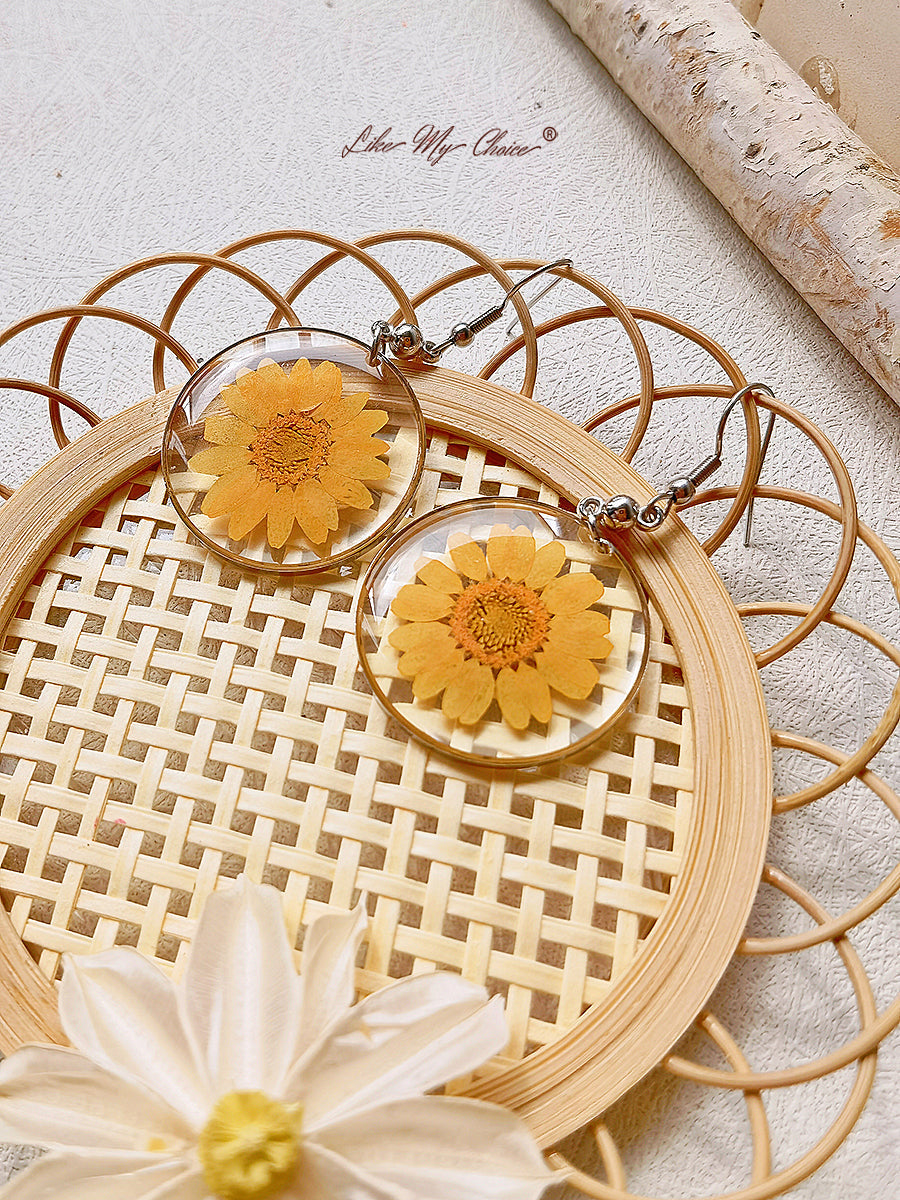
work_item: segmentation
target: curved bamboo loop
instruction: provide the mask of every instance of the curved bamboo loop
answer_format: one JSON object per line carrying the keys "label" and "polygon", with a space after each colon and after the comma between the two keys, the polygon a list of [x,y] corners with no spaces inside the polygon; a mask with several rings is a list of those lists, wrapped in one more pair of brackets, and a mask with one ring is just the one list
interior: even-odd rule
{"label": "curved bamboo loop", "polygon": [[[816,783],[790,794],[776,797],[773,802],[773,813],[781,813],[796,809],[819,799],[859,774],[886,743],[900,722],[900,678],[893,688],[891,699],[873,731],[858,750],[851,755],[844,756],[838,768]],[[900,668],[900,649],[864,624],[837,612],[829,612],[819,621],[855,634],[880,651]],[[810,605],[789,602],[775,603],[758,602],[741,605],[737,607],[742,616],[769,615],[783,615],[802,616],[812,610]],[[784,748],[790,744],[795,735],[776,730],[772,730],[773,746]]]}
{"label": "curved bamboo loop", "polygon": [[[753,1150],[751,1166],[751,1183],[757,1184],[766,1180],[771,1173],[772,1159],[771,1135],[763,1098],[760,1092],[749,1090],[744,1093]],[[720,1049],[733,1070],[746,1072],[752,1068],[733,1036],[712,1012],[707,1011],[698,1018],[698,1025]]]}
{"label": "curved bamboo loop", "polygon": [[[840,915],[799,934],[764,937],[744,937],[738,947],[738,953],[749,955],[779,954],[803,950],[836,939],[863,922],[900,890],[900,862],[863,900]],[[809,753],[838,765],[842,765],[851,757],[833,748],[804,737],[781,734],[775,744]],[[870,770],[862,770],[857,776],[885,805],[897,821],[900,822],[900,796],[882,779]]]}
{"label": "curved bamboo loop", "polygon": [[[761,442],[758,417],[755,406],[757,402],[749,394],[742,399],[742,408],[747,428],[747,453],[740,484],[733,490],[733,503],[726,516],[709,537],[702,544],[704,551],[710,556],[721,546],[738,524],[754,492],[761,467]],[[724,385],[689,384],[662,386],[654,388],[654,400],[695,397],[718,397],[727,399],[735,393]],[[615,402],[581,426],[589,432],[596,430],[600,424],[635,407],[639,401],[637,395]]]}
{"label": "curved bamboo loop", "polygon": [[[118,321],[147,333],[155,339],[158,347],[167,348],[175,354],[191,374],[198,369],[198,364],[184,347],[169,333],[153,323],[126,310],[81,303],[40,311],[11,324],[0,333],[0,347],[29,329],[53,320],[71,317],[98,317]],[[62,397],[68,395],[52,385],[49,390],[51,413],[51,422],[56,439],[61,448],[68,444],[69,440],[62,427],[57,401],[68,403],[71,397],[64,401]],[[98,424],[100,418],[85,406],[76,401],[81,416],[90,413],[89,424]]]}
{"label": "curved bamboo loop", "polygon": [[[431,242],[447,246],[473,259],[476,265],[470,278],[478,274],[490,274],[506,292],[513,286],[514,282],[500,262],[466,241],[444,233],[409,229],[402,229],[378,233],[359,239],[356,245],[363,248],[406,240]],[[528,342],[525,377],[519,393],[532,397],[537,374],[538,358],[533,323],[527,303],[521,293],[516,293],[511,301],[522,324]],[[324,257],[305,271],[291,286],[286,293],[293,300],[314,280],[341,259],[341,254],[331,254]],[[417,317],[410,318],[401,308],[387,318],[389,324],[396,324],[400,317],[417,322]],[[417,309],[422,300],[423,292],[411,300],[412,309]]]}
{"label": "curved bamboo loop", "polygon": [[[846,936],[834,940],[835,948],[845,966],[853,988],[860,1017],[861,1032],[832,1053],[788,1069],[763,1072],[728,1072],[703,1066],[677,1055],[669,1054],[662,1062],[663,1067],[679,1078],[731,1090],[763,1090],[787,1087],[815,1080],[873,1054],[884,1036],[900,1023],[900,996],[895,999],[879,1018],[870,982],[860,959]],[[832,920],[825,909],[795,881],[777,868],[765,866],[761,880],[775,887],[797,903],[819,924]]]}
{"label": "curved bamboo loop", "polygon": [[[814,1174],[843,1143],[857,1121],[867,1101],[874,1079],[876,1067],[875,1055],[870,1053],[858,1061],[856,1075],[849,1094],[839,1114],[828,1130],[807,1152],[788,1167],[764,1178],[753,1178],[750,1186],[709,1198],[707,1200],[773,1200]],[[621,1183],[610,1176],[610,1183],[605,1183],[576,1168],[559,1154],[551,1154],[548,1159],[552,1165],[566,1171],[565,1182],[593,1200],[660,1200],[657,1198],[625,1191],[624,1170],[621,1175]],[[751,1087],[739,1089],[753,1094],[755,1089]]]}
{"label": "curved bamboo loop", "polygon": [[[792,631],[755,656],[760,669],[769,665],[797,646],[830,612],[845,583],[851,567],[860,530],[854,489],[846,467],[830,440],[808,419],[782,402],[761,396],[756,403],[763,409],[774,412],[800,429],[821,452],[836,482],[841,500],[840,506],[841,540],[832,574],[809,613]],[[730,497],[733,488],[716,488],[698,494],[683,507],[688,508]],[[816,503],[807,503],[803,494],[783,489],[767,489],[756,486],[753,490],[754,496],[761,498],[776,497],[779,490],[795,502],[816,509]],[[818,510],[830,514],[825,506]]]}
{"label": "curved bamboo loop", "polygon": [[[34,381],[8,377],[0,377],[0,390],[19,390],[43,396],[60,404],[84,419],[90,428],[100,423],[101,418],[88,407],[71,395],[50,385]],[[0,495],[6,500],[13,494],[13,490],[4,484],[0,484]]]}
{"label": "curved bamboo loop", "polygon": [[[596,1143],[603,1168],[611,1184],[625,1191],[627,1180],[625,1169],[615,1141],[605,1124],[598,1122],[593,1128]],[[566,1160],[560,1154],[550,1154],[548,1157],[551,1164],[564,1170],[568,1167]]]}
{"label": "curved bamboo loop", "polygon": [[[278,241],[308,241],[340,250],[339,257],[350,256],[375,274],[386,287],[400,307],[406,320],[415,322],[415,312],[404,289],[390,272],[377,260],[355,244],[319,232],[297,229],[287,229],[264,232],[241,239],[222,248],[214,257],[229,260],[233,255],[253,247]],[[169,331],[185,300],[211,268],[201,266],[185,280],[174,293],[160,323],[161,328]],[[158,349],[153,358],[153,377],[157,392],[165,388],[163,374],[163,353]],[[272,327],[273,316],[267,327]],[[297,324],[303,324],[295,318]]]}
{"label": "curved bamboo loop", "polygon": [[[166,265],[203,264],[208,270],[219,269],[233,275],[257,289],[266,299],[270,300],[288,321],[297,324],[296,314],[279,292],[260,276],[241,265],[215,255],[183,252],[166,252],[138,260],[114,272],[103,279],[82,298],[81,304],[93,305],[116,285],[134,276]],[[59,386],[66,352],[82,318],[76,317],[69,321],[60,333],[52,357],[49,378],[50,385]],[[157,342],[154,353],[153,385],[156,392],[166,390],[162,376],[163,356],[162,343]],[[50,414],[54,435],[60,447],[67,444],[60,421],[58,407],[51,399]],[[156,355],[157,350],[159,354],[159,378],[157,378]]]}
{"label": "curved bamboo loop", "polygon": [[[870,1054],[859,1062],[857,1072],[849,1095],[836,1119],[820,1140],[804,1155],[788,1167],[760,1182],[738,1190],[708,1198],[708,1200],[773,1200],[813,1175],[841,1146],[858,1120],[870,1093],[876,1070],[875,1054]],[[550,1154],[549,1163],[565,1170],[565,1183],[594,1200],[662,1200],[662,1198],[636,1194],[602,1182],[577,1169],[558,1154]]]}
{"label": "curved bamboo loop", "polygon": [[[757,1184],[764,1182],[771,1172],[771,1138],[764,1102],[759,1092],[746,1091],[745,1098],[752,1143],[751,1182]],[[610,1185],[622,1195],[632,1196],[627,1190],[627,1179],[625,1169],[614,1138],[604,1122],[596,1122],[592,1128],[603,1168]],[[713,1013],[707,1011],[699,1016],[695,1025],[716,1045],[733,1069],[739,1071],[749,1071],[749,1063],[734,1038]],[[552,1152],[548,1156],[551,1165],[567,1174],[577,1170],[562,1154]]]}
{"label": "curved bamboo loop", "polygon": [[[760,499],[773,499],[797,504],[831,517],[842,525],[842,550],[852,528],[856,530],[856,539],[861,540],[876,554],[896,593],[900,594],[900,566],[882,541],[869,529],[860,522],[854,507],[852,515],[839,505],[819,497],[780,487],[757,486],[753,490],[754,497]],[[789,635],[756,654],[757,662],[761,668],[788,653],[803,641],[832,610],[831,606],[842,588],[851,564],[846,562],[846,572],[841,580],[841,557],[838,558],[830,578],[815,604],[810,607],[802,625],[808,626],[800,637],[796,637],[799,624]],[[698,493],[686,508],[733,498],[736,489],[724,486]],[[852,548],[849,553],[851,561],[854,553]]]}
{"label": "curved bamboo loop", "polygon": [[[841,1146],[858,1119],[865,1105],[874,1079],[876,1067],[875,1055],[871,1046],[858,1058],[856,1075],[851,1090],[837,1118],[814,1146],[790,1166],[747,1187],[715,1197],[709,1200],[772,1200],[809,1177]],[[639,1196],[619,1186],[604,1183],[575,1168],[559,1155],[550,1155],[551,1164],[566,1169],[566,1183],[594,1200],[652,1200],[646,1196]],[[855,959],[857,965],[849,968],[863,1025],[873,1020],[875,1012],[874,999],[862,966],[846,939],[840,937],[835,946],[847,966]],[[828,921],[825,910],[788,878],[767,868],[766,880],[793,897],[816,920]],[[710,1078],[699,1078],[701,1071],[692,1064],[671,1055],[664,1064],[669,1069],[682,1064],[695,1069],[689,1074],[680,1069],[673,1072],[681,1077],[722,1087],[731,1086],[724,1078],[730,1073],[702,1069]],[[763,1087],[782,1085],[769,1083],[773,1074],[742,1071],[733,1073],[732,1080],[737,1090],[755,1091]]]}

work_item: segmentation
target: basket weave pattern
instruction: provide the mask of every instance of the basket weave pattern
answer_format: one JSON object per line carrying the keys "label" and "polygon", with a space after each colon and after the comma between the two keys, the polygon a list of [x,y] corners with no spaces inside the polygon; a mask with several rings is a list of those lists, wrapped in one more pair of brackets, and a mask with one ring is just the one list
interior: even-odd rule
{"label": "basket weave pattern", "polygon": [[[650,663],[634,710],[600,748],[544,773],[459,775],[393,725],[368,691],[357,660],[352,614],[359,576],[319,585],[247,576],[191,544],[155,471],[120,489],[66,537],[27,591],[8,629],[0,661],[2,693],[0,876],[13,924],[46,976],[57,976],[62,955],[129,943],[176,970],[194,921],[219,876],[247,875],[279,886],[297,933],[325,906],[349,907],[361,890],[368,893],[373,932],[360,983],[367,992],[400,975],[447,966],[506,995],[513,1057],[554,1040],[627,971],[664,908],[688,838],[693,778],[690,715],[675,655],[655,617]],[[419,512],[471,492],[557,499],[537,479],[497,455],[438,434],[431,438]]]}

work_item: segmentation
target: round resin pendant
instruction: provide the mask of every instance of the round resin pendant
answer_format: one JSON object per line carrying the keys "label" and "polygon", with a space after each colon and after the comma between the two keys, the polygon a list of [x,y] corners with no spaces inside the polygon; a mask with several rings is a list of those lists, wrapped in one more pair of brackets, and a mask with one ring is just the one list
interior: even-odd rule
{"label": "round resin pendant", "polygon": [[609,546],[598,547],[575,515],[537,502],[486,498],[453,503],[404,527],[378,554],[365,579],[357,612],[357,638],[361,663],[378,700],[414,735],[436,749],[481,765],[511,767],[543,764],[578,751],[609,729],[633,700],[647,659],[649,618],[643,591],[622,558]]}
{"label": "round resin pendant", "polygon": [[403,375],[382,357],[370,364],[366,344],[341,334],[318,329],[282,328],[245,338],[206,361],[182,389],[168,418],[162,446],[162,465],[172,502],[198,541],[239,566],[275,573],[302,574],[329,570],[358,557],[386,536],[407,512],[424,464],[424,424],[418,401]]}

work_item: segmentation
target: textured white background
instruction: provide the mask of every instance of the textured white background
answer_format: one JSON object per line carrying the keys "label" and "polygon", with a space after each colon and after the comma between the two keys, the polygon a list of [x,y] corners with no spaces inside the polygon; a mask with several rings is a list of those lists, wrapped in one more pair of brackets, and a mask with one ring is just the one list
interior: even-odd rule
{"label": "textured white background", "polygon": [[[212,250],[247,233],[290,226],[320,228],[346,238],[397,226],[445,228],[497,254],[570,255],[631,302],[669,311],[723,340],[745,369],[816,420],[839,447],[856,481],[863,516],[897,550],[900,414],[760,255],[542,0],[465,0],[456,4],[299,0],[244,5],[230,0],[6,0],[0,10],[0,324],[52,303],[74,302],[103,275],[136,257],[165,249]],[[702,1195],[739,1186],[747,1177],[748,1137],[739,1099],[668,1085],[642,1087],[611,1122],[625,1145],[634,1188],[653,1194]],[[852,992],[831,951],[818,950],[784,960],[748,961],[731,968],[712,1002],[758,1068],[773,1067],[818,1055],[855,1032]],[[895,679],[891,665],[846,635],[827,629],[763,674],[773,723],[851,750],[864,740]],[[900,856],[900,836],[879,802],[855,785],[773,826],[771,857],[837,912],[867,892]],[[837,543],[831,522],[759,504],[753,547],[726,546],[715,559],[737,598],[815,598]],[[885,1047],[871,1103],[847,1145],[795,1197],[869,1200],[894,1195],[900,1161],[896,1114],[900,1091],[900,1040]],[[544,347],[539,398],[577,419],[636,385],[622,337],[584,326],[552,337]],[[147,340],[98,321],[79,332],[62,382],[104,414],[150,392]],[[197,356],[262,325],[268,310],[252,292],[210,280],[174,328]],[[832,1081],[770,1095],[777,1166],[785,1166],[835,1118],[850,1082],[846,1071]],[[362,334],[393,306],[359,267],[345,267],[312,287],[297,307],[301,319]],[[715,414],[704,401],[662,415],[636,465],[656,482],[703,456]],[[40,403],[8,393],[0,442],[0,477],[14,485],[27,477],[53,448]],[[900,991],[895,902],[854,935],[883,1007]],[[405,147],[388,154],[340,155],[367,125],[405,141],[431,122],[467,145],[434,165]],[[869,555],[861,554],[840,606],[896,639],[897,625],[889,591]],[[819,458],[779,426],[764,478],[835,496]],[[411,291],[461,260],[423,245],[385,250],[383,257]],[[650,338],[661,382],[719,378],[702,357],[661,336]],[[430,337],[494,302],[496,293],[485,282],[421,313]],[[0,374],[45,375],[49,338],[37,332],[0,351]],[[181,274],[174,270],[113,293],[117,302],[157,318]],[[275,283],[285,286],[315,254],[302,249],[244,257]],[[542,146],[524,158],[473,157],[472,143],[492,126],[509,131],[506,141]],[[786,791],[820,776],[821,765],[798,756],[777,756],[778,788]],[[751,922],[757,932],[800,928],[797,913],[764,897]],[[446,364],[474,370],[504,335],[496,329]],[[588,300],[561,287],[539,305],[541,315]],[[877,762],[896,785],[899,763],[895,739]],[[759,646],[784,627],[757,619],[747,630]]]}

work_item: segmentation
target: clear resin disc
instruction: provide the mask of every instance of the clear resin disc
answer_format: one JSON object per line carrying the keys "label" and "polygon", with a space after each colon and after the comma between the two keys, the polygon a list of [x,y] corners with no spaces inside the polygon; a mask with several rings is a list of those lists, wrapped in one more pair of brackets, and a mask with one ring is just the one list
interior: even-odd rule
{"label": "clear resin disc", "polygon": [[648,654],[648,615],[644,593],[622,558],[612,549],[598,548],[574,515],[537,502],[498,498],[463,501],[435,511],[403,528],[378,554],[364,582],[356,620],[360,660],[374,692],[386,709],[414,735],[435,748],[480,765],[511,767],[542,764],[578,751],[609,728],[633,701]]}
{"label": "clear resin disc", "polygon": [[326,330],[282,328],[245,338],[206,361],[182,389],[169,416],[162,448],[162,466],[173,504],[199,541],[237,565],[268,572],[298,574],[329,570],[355,558],[384,538],[406,513],[424,464],[424,422],[414,393],[401,373],[382,358],[371,366],[364,342]]}

